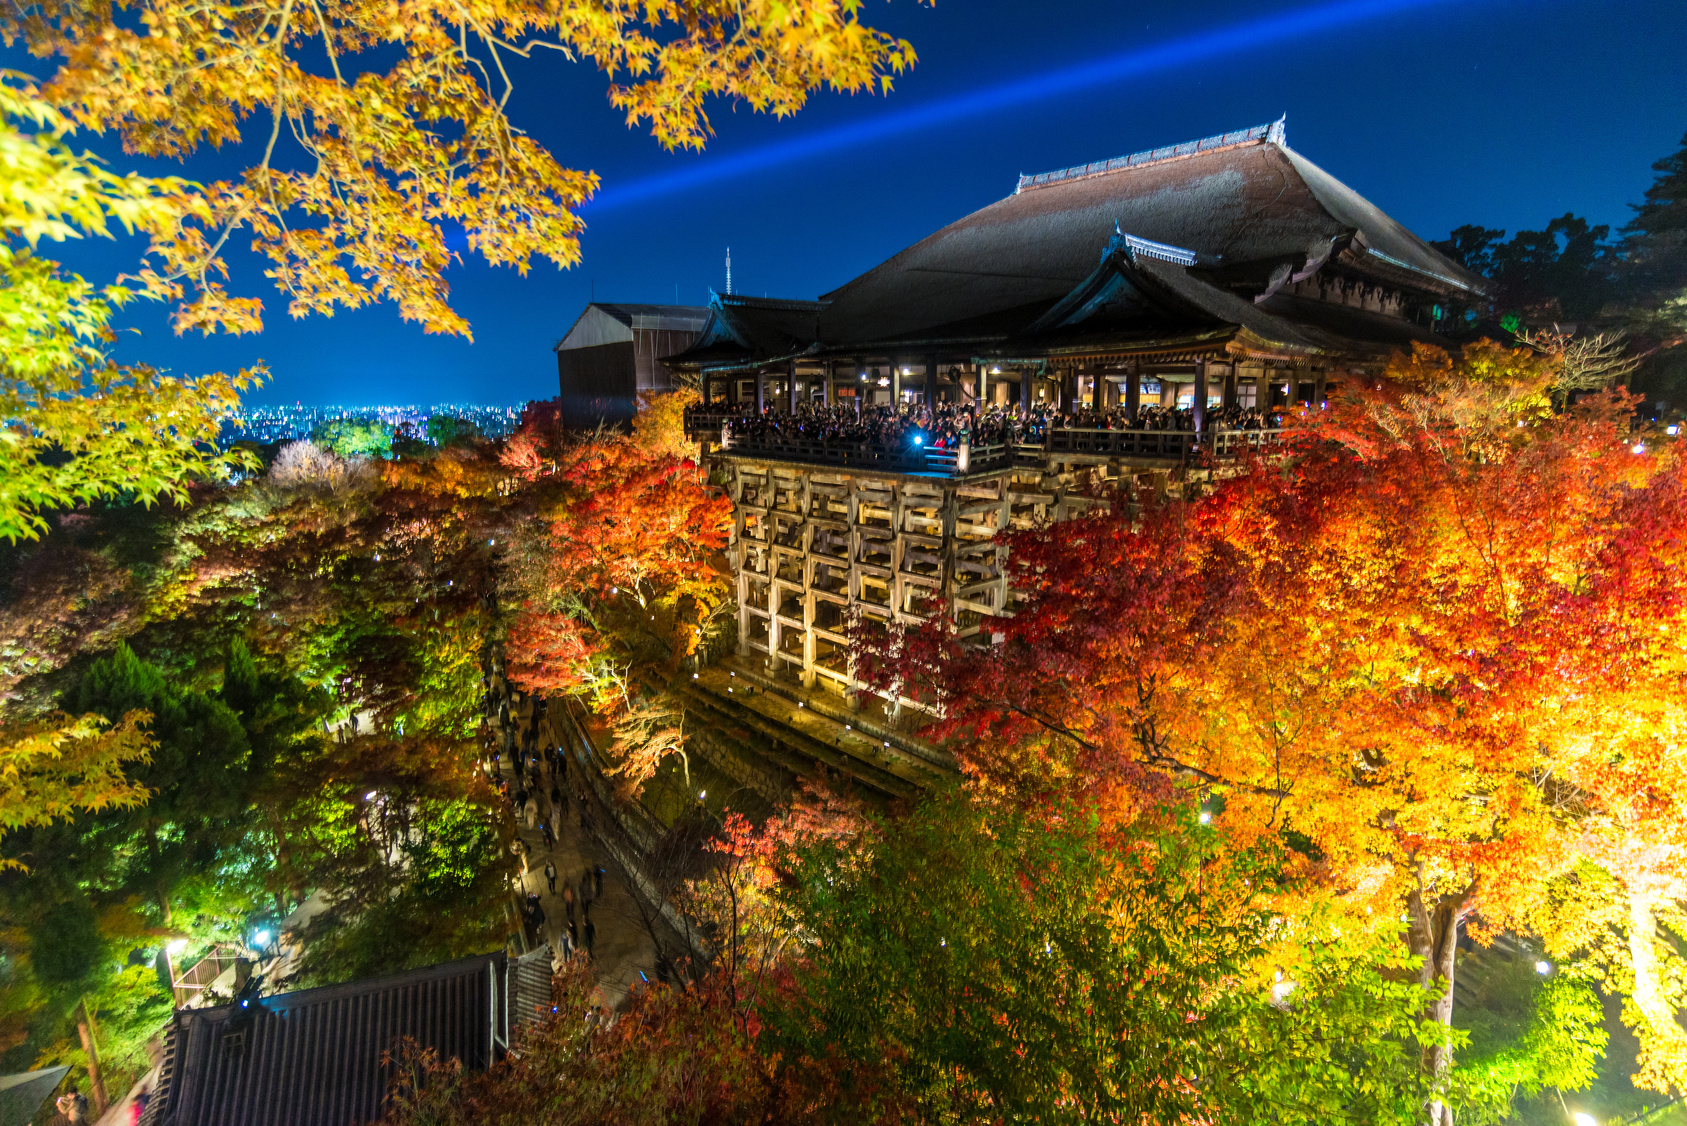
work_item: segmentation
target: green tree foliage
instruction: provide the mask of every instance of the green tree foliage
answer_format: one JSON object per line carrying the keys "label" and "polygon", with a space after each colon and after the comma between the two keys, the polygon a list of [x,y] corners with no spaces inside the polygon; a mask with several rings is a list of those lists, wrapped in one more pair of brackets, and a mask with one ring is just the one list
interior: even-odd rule
{"label": "green tree foliage", "polygon": [[1505,958],[1488,953],[1467,955],[1462,971],[1467,993],[1465,1002],[1456,1012],[1455,1026],[1470,1036],[1459,1067],[1467,1102],[1457,1120],[1470,1126],[1502,1121],[1549,1089],[1567,1093],[1591,1087],[1609,1038],[1602,1024],[1603,1014],[1597,993],[1586,983],[1562,972],[1543,979],[1529,957]]}
{"label": "green tree foliage", "polygon": [[477,427],[471,420],[453,416],[436,414],[428,418],[425,429],[427,440],[435,446],[442,447],[457,445],[471,445],[483,439]]}
{"label": "green tree foliage", "polygon": [[343,418],[320,423],[313,429],[310,438],[312,442],[345,458],[360,457],[389,457],[392,452],[394,429],[391,425],[377,420]]}
{"label": "green tree foliage", "polygon": [[1036,821],[1013,809],[979,807],[960,794],[933,799],[905,821],[882,824],[866,856],[834,844],[798,849],[790,904],[799,932],[815,939],[796,969],[793,995],[770,1014],[774,1049],[794,1066],[835,1069],[846,1085],[840,1115],[877,1091],[910,1103],[921,1119],[961,1122],[998,1121],[1416,1123],[1427,1093],[1417,1075],[1420,992],[1390,977],[1384,946],[1394,936],[1343,935],[1313,915],[1288,923],[1273,902],[1275,858],[1219,859],[1216,836],[1187,815],[1162,828],[1142,825],[1122,835],[1103,833],[1080,805]]}
{"label": "green tree foliage", "polygon": [[220,454],[208,447],[241,391],[255,384],[259,370],[182,381],[145,366],[119,366],[109,359],[111,315],[140,292],[120,284],[100,288],[36,253],[40,242],[111,236],[114,228],[159,237],[172,228],[185,181],[114,175],[90,155],[70,149],[71,123],[30,85],[10,73],[0,75],[0,420],[0,538],[37,538],[48,528],[43,512],[99,498],[129,495],[148,505],[161,498],[182,498],[193,479],[222,479],[231,466],[248,464],[240,454]]}
{"label": "green tree foliage", "polygon": [[217,697],[172,686],[158,667],[140,659],[125,642],[110,656],[92,664],[75,693],[78,710],[114,718],[139,709],[152,715],[150,731],[157,744],[149,761],[135,770],[136,780],[154,792],[148,804],[101,819],[116,838],[109,849],[107,863],[124,871],[125,881],[155,891],[166,919],[170,917],[170,888],[189,875],[214,870],[221,851],[241,840],[250,826],[248,762],[250,746],[238,715]]}

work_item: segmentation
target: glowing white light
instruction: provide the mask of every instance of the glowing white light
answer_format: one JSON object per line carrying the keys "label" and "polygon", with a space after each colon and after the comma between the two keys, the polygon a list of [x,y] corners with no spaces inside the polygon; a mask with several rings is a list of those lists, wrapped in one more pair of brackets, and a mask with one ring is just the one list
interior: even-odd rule
{"label": "glowing white light", "polygon": [[1294,990],[1294,985],[1292,982],[1280,981],[1273,986],[1272,991],[1272,995],[1274,999],[1280,1001]]}
{"label": "glowing white light", "polygon": [[377,791],[372,790],[365,794],[365,800],[374,800],[377,796]]}
{"label": "glowing white light", "polygon": [[1535,971],[1541,975],[1546,975],[1550,973],[1552,968],[1549,962],[1543,961],[1537,961],[1535,964]]}
{"label": "glowing white light", "polygon": [[267,944],[270,939],[270,932],[267,930],[259,930],[253,936],[255,944],[260,947]]}
{"label": "glowing white light", "polygon": [[381,557],[378,553],[373,556],[375,561],[380,561]]}
{"label": "glowing white light", "polygon": [[1198,819],[1201,824],[1208,824],[1211,820],[1211,813],[1204,810],[1200,812]]}
{"label": "glowing white light", "polygon": [[1576,1112],[1574,1115],[1575,1126],[1598,1126],[1597,1120],[1591,1115],[1584,1112]]}
{"label": "glowing white light", "polygon": [[1678,436],[1680,429],[1679,425],[1672,424],[1666,428],[1666,433],[1671,436]]}
{"label": "glowing white light", "polygon": [[918,446],[923,444],[923,436],[916,435],[914,438],[914,444]]}
{"label": "glowing white light", "polygon": [[187,948],[188,940],[184,939],[176,939],[168,943],[166,948],[169,954],[173,956],[181,954]]}
{"label": "glowing white light", "polygon": [[1637,455],[1644,454],[1646,448],[1644,442],[1637,442],[1632,448],[1632,452]]}
{"label": "glowing white light", "polygon": [[990,370],[991,374],[1000,374],[1002,369],[998,366],[993,366]]}
{"label": "glowing white light", "polygon": [[701,800],[706,798],[706,790],[699,792],[699,799]]}

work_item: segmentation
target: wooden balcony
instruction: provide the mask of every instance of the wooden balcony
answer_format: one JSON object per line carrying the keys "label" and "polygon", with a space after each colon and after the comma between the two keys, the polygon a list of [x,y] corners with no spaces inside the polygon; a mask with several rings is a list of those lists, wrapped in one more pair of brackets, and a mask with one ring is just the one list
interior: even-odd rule
{"label": "wooden balcony", "polygon": [[1279,443],[1284,432],[1280,429],[1183,431],[1050,428],[1032,439],[1010,443],[945,448],[893,447],[872,443],[829,442],[772,435],[736,436],[723,432],[733,414],[695,411],[687,417],[686,434],[693,439],[721,442],[724,453],[735,456],[864,471],[958,477],[1039,464],[1050,457],[1069,456],[1184,463],[1203,453],[1220,460]]}

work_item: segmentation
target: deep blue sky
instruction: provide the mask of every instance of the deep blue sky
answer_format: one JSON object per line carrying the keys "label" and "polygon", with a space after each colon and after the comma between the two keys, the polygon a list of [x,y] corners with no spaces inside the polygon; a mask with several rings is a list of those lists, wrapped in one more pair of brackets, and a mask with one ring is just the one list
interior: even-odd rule
{"label": "deep blue sky", "polygon": [[[604,99],[605,77],[547,56],[518,70],[513,118],[569,165],[597,170],[606,182],[602,207],[588,207],[583,264],[567,273],[539,263],[527,277],[469,262],[451,271],[454,304],[472,321],[475,342],[425,335],[389,307],[293,322],[251,258],[234,256],[235,284],[266,298],[268,329],[256,338],[173,338],[159,308],[128,313],[118,358],[153,362],[183,374],[268,361],[274,376],[254,401],[321,403],[511,402],[556,394],[553,346],[589,299],[703,304],[723,283],[723,250],[730,243],[738,292],[810,298],[837,286],[941,226],[1012,191],[1017,173],[1043,171],[1287,117],[1289,143],[1428,239],[1468,221],[1511,230],[1538,226],[1568,210],[1620,227],[1652,178],[1650,163],[1673,151],[1687,128],[1687,10],[1678,0],[1373,0],[1367,17],[1255,44],[1231,35],[1220,51],[1077,89],[1059,89],[1085,66],[1318,6],[1301,2],[1070,0],[1060,3],[942,0],[937,7],[869,2],[869,22],[913,41],[922,61],[887,97],[817,95],[798,117],[781,122],[722,104],[711,109],[717,135],[707,154],[671,154],[625,125]],[[871,135],[885,119],[970,98],[1022,80],[1049,80],[1053,93],[897,131],[662,193],[641,194],[653,181],[720,163],[735,169],[768,146],[823,140],[846,128]],[[132,247],[65,256],[108,271],[132,265]],[[224,169],[211,162],[186,168],[187,175],[210,179]]]}

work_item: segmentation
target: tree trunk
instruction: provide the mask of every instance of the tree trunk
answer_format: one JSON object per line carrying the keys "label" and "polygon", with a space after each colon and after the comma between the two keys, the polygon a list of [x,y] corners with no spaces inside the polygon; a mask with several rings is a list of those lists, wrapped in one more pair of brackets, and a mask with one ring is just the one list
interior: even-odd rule
{"label": "tree trunk", "polygon": [[[1474,891],[1473,886],[1460,892],[1437,897],[1426,904],[1422,888],[1414,888],[1408,898],[1410,921],[1406,938],[1411,952],[1420,958],[1419,981],[1426,994],[1425,1017],[1450,1030],[1453,1014],[1458,928]],[[1443,1042],[1423,1048],[1421,1063],[1423,1072],[1438,1081],[1444,1078],[1452,1066],[1451,1048]],[[1452,1109],[1437,1099],[1430,1102],[1426,1108],[1429,1126],[1453,1126]]]}
{"label": "tree trunk", "polygon": [[81,1041],[88,1063],[90,1090],[94,1105],[94,1113],[96,1120],[104,1114],[108,1106],[108,1099],[100,1066],[97,1049],[92,1028],[92,1018],[84,1001],[81,1007],[82,1016],[77,1025]]}
{"label": "tree trunk", "polygon": [[1682,1073],[1680,1060],[1687,1059],[1687,1037],[1661,982],[1656,949],[1657,925],[1651,894],[1637,888],[1630,888],[1628,937],[1635,984],[1631,999],[1640,1017],[1640,1080],[1661,1090],[1669,1086],[1680,1087],[1687,1079]]}

